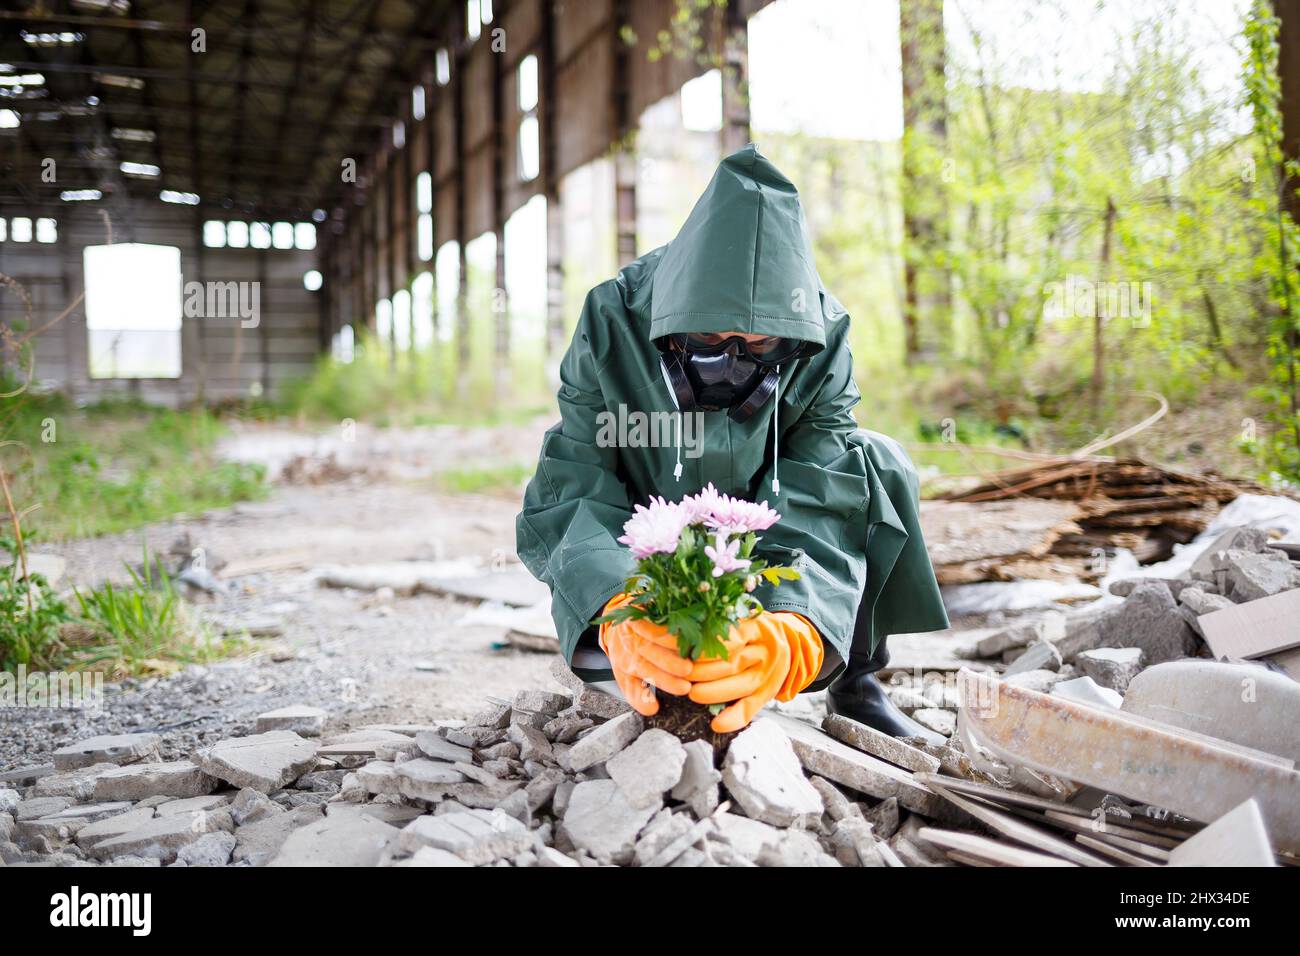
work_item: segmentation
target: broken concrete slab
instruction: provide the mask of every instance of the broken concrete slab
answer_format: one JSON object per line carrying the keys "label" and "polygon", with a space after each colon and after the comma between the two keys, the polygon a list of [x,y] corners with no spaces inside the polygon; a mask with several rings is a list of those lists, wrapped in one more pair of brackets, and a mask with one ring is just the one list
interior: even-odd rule
{"label": "broken concrete slab", "polygon": [[195,842],[208,832],[233,829],[233,823],[227,811],[220,810],[205,815],[202,827],[197,825],[186,815],[155,818],[130,831],[98,841],[90,849],[91,854],[100,858],[128,855],[159,860],[165,864],[173,862],[180,848]]}
{"label": "broken concrete slab", "polygon": [[632,708],[622,699],[594,688],[585,687],[575,695],[574,705],[580,712],[588,716],[605,719],[611,719],[627,713],[632,712]]}
{"label": "broken concrete slab", "polygon": [[1187,608],[1197,615],[1202,615],[1234,606],[1234,601],[1224,596],[1207,592],[1200,587],[1187,587],[1182,590],[1178,597],[1179,604]]}
{"label": "broken concrete slab", "polygon": [[231,801],[230,795],[225,793],[188,798],[169,800],[158,805],[155,809],[156,816],[168,816],[176,814],[189,814],[206,812],[228,805]]}
{"label": "broken concrete slab", "polygon": [[88,824],[77,831],[75,841],[84,850],[89,851],[98,843],[136,830],[155,818],[155,814],[153,808],[142,808],[116,814]]}
{"label": "broken concrete slab", "polygon": [[437,733],[425,731],[416,734],[415,741],[420,751],[430,758],[447,762],[464,761],[472,761],[473,753],[470,748],[452,743]]}
{"label": "broken concrete slab", "polygon": [[723,762],[722,775],[727,790],[749,817],[777,826],[809,826],[825,810],[820,796],[804,774],[789,737],[779,724],[766,717],[759,717],[732,739]]}
{"label": "broken concrete slab", "polygon": [[1043,615],[1029,620],[1020,620],[979,640],[975,647],[978,656],[988,658],[995,657],[1010,649],[1026,646],[1035,642],[1042,641],[1054,643],[1064,637],[1066,616],[1061,611],[1050,611]]}
{"label": "broken concrete slab", "polygon": [[779,714],[764,718],[776,721],[786,733],[803,767],[810,773],[818,774],[843,786],[880,799],[896,796],[902,806],[917,813],[929,816],[944,812],[941,800],[931,791],[914,781],[910,773],[846,745],[816,728],[790,717]]}
{"label": "broken concrete slab", "polygon": [[1004,676],[1008,677],[1015,674],[1036,670],[1058,670],[1063,662],[1061,653],[1054,643],[1043,641],[1037,641],[1027,646],[1011,663],[1004,672]]}
{"label": "broken concrete slab", "polygon": [[928,827],[922,827],[916,832],[920,838],[940,847],[959,850],[970,856],[1003,866],[1028,867],[1072,867],[1077,865],[1058,857],[1031,851],[972,833]]}
{"label": "broken concrete slab", "polygon": [[543,602],[550,600],[549,588],[521,566],[514,565],[501,569],[468,575],[448,576],[441,574],[423,574],[418,581],[419,590],[468,599],[495,602],[514,607],[534,607]]}
{"label": "broken concrete slab", "polygon": [[[925,727],[946,737],[951,737],[956,729],[956,714],[951,710],[930,707],[915,709],[911,715],[913,719]],[[1036,673],[1035,670],[1028,673]]]}
{"label": "broken concrete slab", "polygon": [[1109,862],[1081,849],[1075,844],[1043,828],[1035,826],[1009,814],[984,804],[977,798],[961,794],[945,785],[947,779],[937,774],[923,774],[920,780],[963,811],[1004,836],[1038,851],[1045,852],[1069,861],[1079,866],[1102,867],[1111,866]]}
{"label": "broken concrete slab", "polygon": [[570,793],[561,828],[575,847],[585,850],[599,861],[625,864],[630,861],[638,834],[645,825],[661,808],[655,804],[639,808],[631,806],[614,780],[589,780],[578,783]]}
{"label": "broken concrete slab", "polygon": [[324,727],[328,712],[320,708],[303,705],[291,705],[260,714],[256,721],[256,732],[260,734],[272,731],[290,731],[304,737],[315,737],[320,735]]}
{"label": "broken concrete slab", "polygon": [[236,837],[231,833],[223,831],[208,832],[194,842],[181,847],[177,852],[176,863],[188,866],[225,866],[230,860],[237,843]]}
{"label": "broken concrete slab", "polygon": [[531,848],[534,839],[526,826],[504,812],[472,809],[461,812],[419,817],[412,821],[400,832],[399,845],[403,850],[413,853],[426,846],[451,853],[466,863],[477,866],[512,857]]}
{"label": "broken concrete slab", "polygon": [[576,772],[581,772],[598,763],[604,762],[630,744],[641,734],[644,724],[642,717],[634,711],[628,711],[600,725],[575,742],[565,756],[568,768]]}
{"label": "broken concrete slab", "polygon": [[1080,653],[1075,660],[1076,665],[1087,676],[1092,678],[1099,686],[1111,689],[1121,694],[1125,692],[1131,680],[1143,669],[1143,653],[1141,648],[1117,648],[1103,647],[1093,649]]}
{"label": "broken concrete slab", "polygon": [[1138,647],[1149,665],[1194,655],[1199,641],[1177,610],[1177,606],[1168,587],[1163,582],[1147,581],[1138,585],[1121,605],[1105,613],[1099,621],[1100,641],[1092,646],[1113,647]]}
{"label": "broken concrete slab", "polygon": [[289,835],[300,827],[308,825],[320,819],[324,810],[319,806],[304,806],[276,815],[266,817],[239,827],[234,831],[237,841],[233,856],[234,862],[263,867],[274,858]]}
{"label": "broken concrete slab", "polygon": [[64,796],[76,802],[82,802],[94,799],[106,799],[94,797],[96,781],[107,772],[119,770],[117,764],[102,762],[66,771],[52,773],[38,779],[31,789],[31,796]]}
{"label": "broken concrete slab", "polygon": [[1259,666],[1200,660],[1188,660],[1161,664],[1142,671],[1132,682],[1122,704],[1122,711],[1283,757],[1300,764],[1300,683]]}
{"label": "broken concrete slab", "polygon": [[1016,688],[973,672],[959,672],[963,695],[962,721],[972,740],[1006,762],[1072,780],[1206,822],[1217,818],[1252,796],[1258,801],[1270,829],[1281,848],[1300,851],[1300,772],[1257,759],[1240,751],[1186,736],[1178,730],[1111,710],[1089,707],[1065,699]]}
{"label": "broken concrete slab", "polygon": [[399,829],[374,817],[361,814],[344,814],[326,816],[290,833],[268,865],[272,867],[319,867],[323,866],[364,867],[377,865],[386,848],[398,838]]}
{"label": "broken concrete slab", "polygon": [[720,802],[719,785],[722,773],[714,767],[713,747],[708,741],[698,739],[683,745],[686,756],[679,782],[672,788],[671,797],[687,803],[699,819],[711,815]]}
{"label": "broken concrete slab", "polygon": [[[401,762],[393,767],[393,773],[397,781],[398,792],[402,795],[414,799],[423,799],[435,801],[441,798],[447,786],[467,781],[465,775],[445,762],[422,758],[417,758]],[[375,765],[373,763],[362,769],[368,771]]]}
{"label": "broken concrete slab", "polygon": [[267,793],[285,787],[313,768],[316,764],[317,748],[315,744],[290,731],[271,731],[250,736],[225,739],[197,753],[195,761],[205,772],[238,788],[248,787]]}
{"label": "broken concrete slab", "polygon": [[1300,627],[1296,623],[1300,618],[1300,588],[1201,615],[1198,620],[1210,648],[1216,658],[1254,659],[1300,646]]}
{"label": "broken concrete slab", "polygon": [[140,763],[110,769],[95,780],[95,800],[139,800],[155,796],[182,798],[205,796],[217,787],[218,781],[192,762],[184,761]]}
{"label": "broken concrete slab", "polygon": [[17,821],[40,818],[57,813],[71,806],[74,802],[71,798],[64,796],[47,796],[45,797],[30,797],[13,804],[13,812]]}
{"label": "broken concrete slab", "polygon": [[103,735],[86,738],[64,746],[54,751],[52,757],[56,770],[60,772],[105,763],[121,765],[157,758],[162,736],[154,733],[132,734]]}
{"label": "broken concrete slab", "polygon": [[420,867],[466,867],[471,865],[448,851],[428,846],[422,846],[410,858],[393,864],[397,866]]}
{"label": "broken concrete slab", "polygon": [[1247,800],[1177,846],[1170,850],[1168,865],[1180,867],[1273,867],[1277,865],[1263,816],[1257,803],[1252,799]]}
{"label": "broken concrete slab", "polygon": [[1260,553],[1234,549],[1211,553],[1211,562],[1216,581],[1220,581],[1221,590],[1236,603],[1244,603],[1258,600],[1300,587],[1300,572],[1283,553],[1269,548]]}
{"label": "broken concrete slab", "polygon": [[663,794],[677,785],[680,780],[687,755],[682,743],[676,736],[660,729],[649,729],[640,734],[631,744],[606,762],[606,770],[622,791],[624,796],[633,807],[662,804]]}
{"label": "broken concrete slab", "polygon": [[940,764],[939,759],[911,746],[892,736],[841,715],[829,714],[822,723],[822,728],[833,737],[853,747],[914,772],[938,771]]}
{"label": "broken concrete slab", "polygon": [[508,740],[518,746],[521,759],[526,760],[546,761],[552,758],[553,753],[551,743],[543,731],[526,723],[516,723],[511,725],[508,731]]}

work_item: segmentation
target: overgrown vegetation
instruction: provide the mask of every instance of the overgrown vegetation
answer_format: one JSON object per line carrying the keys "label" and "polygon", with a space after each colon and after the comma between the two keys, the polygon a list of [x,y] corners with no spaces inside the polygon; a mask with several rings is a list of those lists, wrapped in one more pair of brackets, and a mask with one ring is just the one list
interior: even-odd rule
{"label": "overgrown vegetation", "polygon": [[[70,618],[67,606],[42,574],[34,573],[25,576],[21,557],[14,557],[0,569],[0,671],[14,671],[20,665],[32,670],[49,668],[58,660],[63,648],[59,630]],[[20,555],[20,548],[12,536],[0,536],[0,546],[7,555]]]}
{"label": "overgrown vegetation", "polygon": [[91,591],[74,590],[77,609],[75,625],[64,631],[76,636],[68,655],[77,667],[106,671],[112,678],[145,673],[166,673],[183,664],[202,663],[241,649],[243,640],[215,634],[210,626],[200,620],[182,599],[161,561],[146,554],[139,569],[127,566],[131,584],[122,588],[107,581]]}
{"label": "overgrown vegetation", "polygon": [[216,413],[200,408],[171,411],[128,400],[105,401],[77,410],[59,395],[22,395],[6,400],[0,413],[0,434],[22,446],[23,453],[13,448],[8,456],[14,498],[28,514],[24,526],[46,540],[102,535],[127,530],[182,513],[196,513],[264,495],[264,469],[259,465],[220,461],[213,449],[224,427]]}

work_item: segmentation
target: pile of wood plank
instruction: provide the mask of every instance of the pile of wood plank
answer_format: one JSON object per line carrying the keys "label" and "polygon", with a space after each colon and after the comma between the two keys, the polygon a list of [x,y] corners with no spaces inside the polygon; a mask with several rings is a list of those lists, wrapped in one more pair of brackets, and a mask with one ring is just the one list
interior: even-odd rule
{"label": "pile of wood plank", "polygon": [[[1258,485],[1211,474],[1200,475],[1172,470],[1133,458],[1061,457],[990,475],[978,486],[943,496],[949,501],[977,505],[1037,499],[1072,505],[1077,529],[1066,528],[1054,537],[1044,553],[1064,566],[1076,568],[1085,579],[1096,575],[1091,559],[1119,548],[1130,549],[1142,564],[1171,557],[1174,544],[1188,542],[1205,528],[1223,506],[1245,492],[1268,493]],[[973,580],[1007,579],[1002,575]],[[1030,574],[1020,576],[1037,577],[1050,575]]]}

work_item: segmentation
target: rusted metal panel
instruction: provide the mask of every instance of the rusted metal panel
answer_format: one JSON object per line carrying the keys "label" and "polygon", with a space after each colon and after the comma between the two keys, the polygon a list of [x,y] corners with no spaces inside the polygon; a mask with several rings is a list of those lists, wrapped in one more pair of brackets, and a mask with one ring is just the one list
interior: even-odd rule
{"label": "rusted metal panel", "polygon": [[1002,760],[1099,788],[1131,799],[1163,807],[1203,822],[1211,822],[1252,797],[1258,801],[1276,845],[1290,852],[1300,852],[1300,772],[1254,755],[1230,744],[1189,735],[1179,729],[1112,710],[1105,710],[1013,686],[986,675],[966,670],[959,672],[962,730]]}

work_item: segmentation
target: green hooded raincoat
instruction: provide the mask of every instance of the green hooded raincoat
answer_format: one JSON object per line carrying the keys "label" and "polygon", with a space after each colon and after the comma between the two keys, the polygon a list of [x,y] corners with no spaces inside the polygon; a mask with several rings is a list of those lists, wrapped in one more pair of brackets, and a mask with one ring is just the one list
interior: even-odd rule
{"label": "green hooded raincoat", "polygon": [[[883,634],[941,629],[948,623],[918,525],[918,477],[902,447],[886,436],[859,429],[851,411],[860,400],[848,343],[849,316],[819,282],[797,190],[752,144],[725,159],[674,241],[644,255],[589,292],[560,372],[560,422],[548,430],[517,521],[517,551],[525,566],[551,589],[554,620],[565,659],[588,681],[610,679],[611,671],[574,662],[575,648],[594,642],[589,622],[621,590],[635,563],[618,539],[634,505],[656,494],[675,501],[712,482],[720,491],[753,500],[768,500],[784,517],[762,536],[758,551],[769,561],[796,566],[802,579],[755,592],[768,611],[796,611],[813,622],[826,645],[826,664],[809,691],[826,686],[844,667],[865,588],[873,649]],[[703,414],[703,436],[683,454],[680,423],[654,338],[686,332],[734,331],[796,338],[814,344],[817,353],[781,367],[779,391],[748,422],[738,424],[721,411]],[[651,427],[618,448],[611,425],[639,411],[652,422],[671,422],[666,440],[645,448],[660,432]]]}

